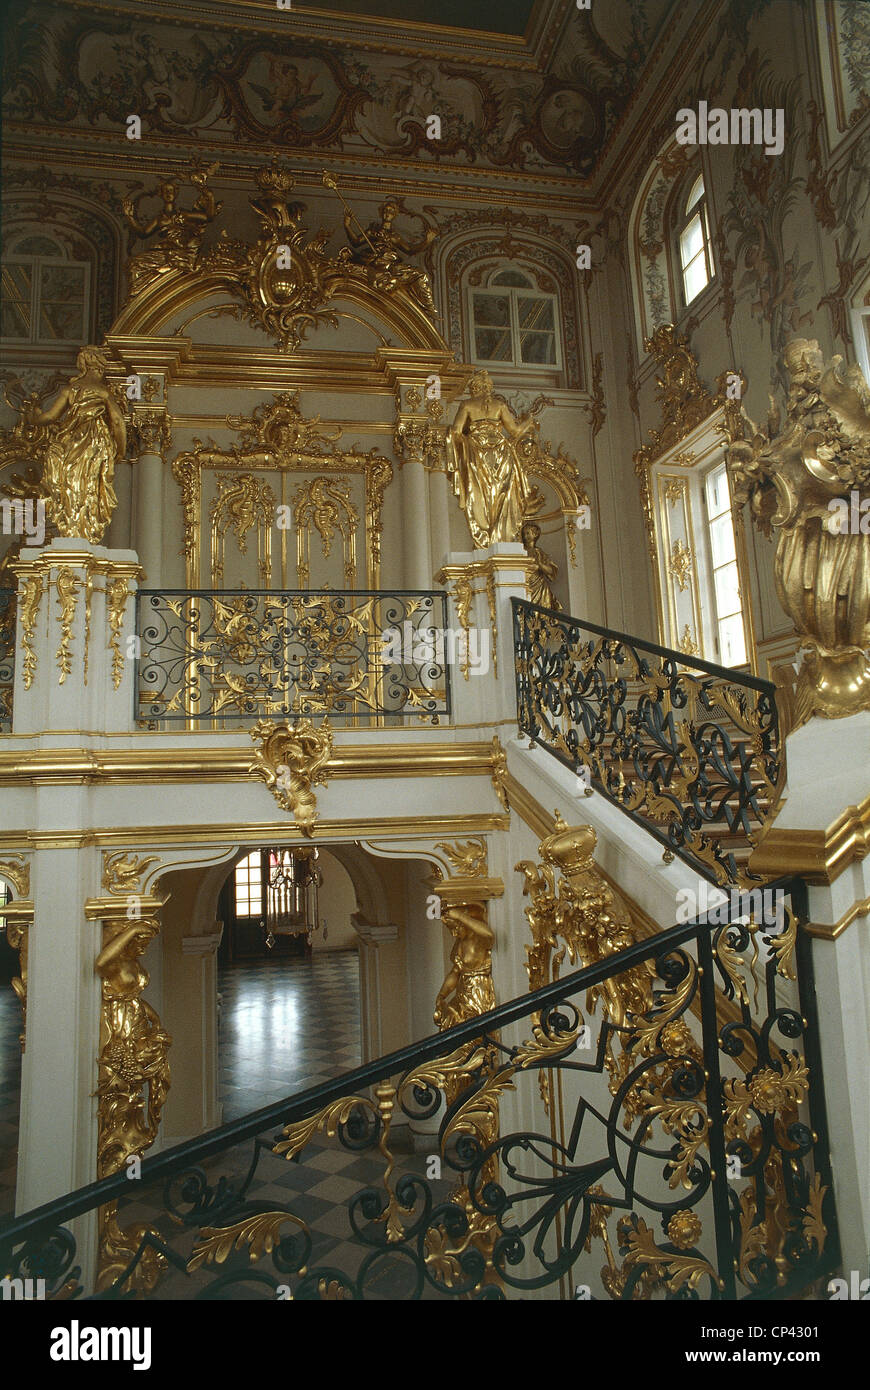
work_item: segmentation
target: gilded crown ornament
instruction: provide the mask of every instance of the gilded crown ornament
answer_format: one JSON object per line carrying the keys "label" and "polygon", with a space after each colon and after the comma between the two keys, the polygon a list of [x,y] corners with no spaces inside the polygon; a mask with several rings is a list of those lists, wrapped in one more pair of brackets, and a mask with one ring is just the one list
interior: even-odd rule
{"label": "gilded crown ornament", "polygon": [[841,533],[840,520],[856,491],[863,500],[870,496],[870,391],[858,367],[844,370],[839,355],[826,364],[817,342],[797,338],[787,344],[783,358],[789,384],[785,423],[772,407],[766,430],[759,430],[743,412],[729,411],[727,455],[735,512],[749,502],[754,521],[763,534],[778,533],[774,569],[778,598],[805,644],[795,695],[795,714],[797,725],[816,715],[830,718],[846,716],[870,707],[870,536],[857,528]]}

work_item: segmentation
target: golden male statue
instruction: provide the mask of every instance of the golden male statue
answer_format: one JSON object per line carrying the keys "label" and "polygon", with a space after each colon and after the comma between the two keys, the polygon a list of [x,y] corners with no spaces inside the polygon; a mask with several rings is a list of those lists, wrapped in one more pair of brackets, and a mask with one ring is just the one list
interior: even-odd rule
{"label": "golden male statue", "polygon": [[518,441],[534,427],[531,418],[521,427],[508,405],[494,399],[491,379],[487,371],[479,371],[473,376],[469,385],[470,400],[460,405],[450,431],[449,448],[454,490],[466,515],[475,547],[483,548],[500,541],[516,542],[520,539],[522,524],[530,498],[530,490],[523,463],[517,448]]}

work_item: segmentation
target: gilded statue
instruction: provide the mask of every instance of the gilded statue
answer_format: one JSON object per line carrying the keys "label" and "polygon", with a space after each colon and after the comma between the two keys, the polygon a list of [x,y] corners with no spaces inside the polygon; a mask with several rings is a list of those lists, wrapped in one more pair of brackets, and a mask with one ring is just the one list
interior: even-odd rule
{"label": "gilded statue", "polygon": [[491,955],[494,942],[494,934],[486,919],[486,907],[480,903],[464,906],[444,906],[441,919],[454,936],[454,946],[451,955],[451,966],[436,999],[434,1021],[440,1032],[493,1009],[496,1005],[491,972]]}
{"label": "gilded statue", "polygon": [[140,1156],[155,1141],[170,1077],[167,1054],[171,1041],[154,1010],[141,996],[150,979],[139,959],[158,929],[154,922],[144,919],[121,926],[105,945],[95,961],[95,969],[102,981],[103,1005],[103,1045],[101,1050],[98,1095],[99,1116],[98,1173],[101,1178],[118,1170],[130,1155]]}
{"label": "gilded statue", "polygon": [[[177,181],[168,179],[161,181],[156,190],[143,190],[134,198],[126,197],[121,204],[127,223],[136,238],[143,239],[157,233],[159,242],[154,248],[131,257],[128,263],[130,293],[134,294],[151,278],[170,269],[192,269],[195,265],[204,231],[221,208],[207,182],[220,166],[216,163],[204,168],[196,166],[189,177],[197,191],[197,197],[190,209],[183,209],[178,205],[179,186]],[[162,201],[162,207],[148,220],[140,221],[137,212],[140,200],[156,194]]]}
{"label": "gilded statue", "polygon": [[48,410],[40,411],[30,406],[27,424],[52,426],[43,455],[43,480],[48,514],[59,534],[65,537],[81,537],[95,544],[100,542],[109,524],[117,502],[113,482],[115,464],[126,452],[126,429],[124,417],[107,379],[109,363],[106,353],[95,347],[84,347],[76,357],[78,372]]}
{"label": "gilded statue", "polygon": [[541,526],[535,521],[527,521],[522,525],[521,536],[522,542],[530,559],[534,560],[534,569],[530,570],[527,576],[527,585],[530,601],[538,606],[558,611],[562,606],[556,597],[552,585],[559,568],[538,543],[541,533]]}
{"label": "gilded statue", "polygon": [[372,287],[380,293],[389,293],[399,286],[408,289],[433,316],[436,312],[429,276],[421,270],[402,264],[402,258],[415,255],[427,249],[437,237],[437,229],[427,223],[421,214],[409,214],[424,222],[424,231],[419,239],[409,240],[394,228],[394,223],[399,213],[405,211],[402,200],[390,196],[379,208],[380,223],[371,223],[364,231],[348,207],[344,216],[344,225],[350,245],[339,252],[339,260],[368,268]]}
{"label": "gilded statue", "polygon": [[817,342],[794,338],[785,346],[784,365],[790,383],[784,424],[772,406],[765,430],[759,430],[745,414],[732,409],[728,418],[728,462],[735,512],[749,501],[754,521],[763,534],[778,533],[774,570],[778,598],[803,640],[804,656],[795,691],[795,718],[799,725],[815,714],[825,717],[845,716],[870,707],[870,536],[859,521],[870,497],[870,392],[858,367],[844,371],[839,355],[826,364]]}
{"label": "gilded statue", "polygon": [[515,542],[520,539],[524,517],[531,500],[531,491],[518,447],[518,441],[535,428],[531,417],[522,425],[505,403],[494,399],[492,381],[487,371],[478,371],[471,379],[469,387],[470,400],[460,405],[449,434],[449,462],[455,492],[466,515],[475,547],[485,548],[497,541]]}

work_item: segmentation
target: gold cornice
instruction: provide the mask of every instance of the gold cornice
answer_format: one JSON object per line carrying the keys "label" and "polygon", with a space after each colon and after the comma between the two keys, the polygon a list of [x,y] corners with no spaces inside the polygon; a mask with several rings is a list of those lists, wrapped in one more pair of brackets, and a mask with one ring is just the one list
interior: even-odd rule
{"label": "gold cornice", "polygon": [[[480,206],[482,185],[486,190],[484,200],[492,206],[502,205],[563,217],[574,226],[580,214],[601,212],[602,200],[590,194],[588,184],[574,177],[532,170],[517,172],[452,165],[453,179],[432,178],[432,166],[421,161],[393,159],[386,168],[392,189],[405,195],[450,204]],[[48,126],[35,128],[48,140],[43,146],[18,142],[7,136],[5,151],[7,170],[12,161],[89,172],[99,176],[118,171],[116,134],[83,129],[77,133],[112,147],[101,150],[66,151],[58,157],[56,128]],[[134,162],[125,162],[124,173],[129,180],[144,176],[182,175],[189,171],[191,156],[202,155],[202,146],[165,136],[158,153],[149,157],[133,150]],[[385,165],[375,159],[329,151],[330,165],[343,171],[344,190],[373,198],[384,193]],[[218,142],[211,151],[222,163],[221,188],[241,186],[257,171],[258,164],[228,163],[235,147]],[[298,191],[313,191],[319,186],[324,154],[309,155],[302,151],[293,154]]]}
{"label": "gold cornice", "polygon": [[[123,848],[154,846],[166,848],[229,843],[243,845],[310,843],[289,820],[251,823],[241,827],[236,823],[218,824],[197,828],[187,824],[119,829],[115,827],[97,828],[86,832],[61,830],[53,831],[8,830],[2,833],[3,847],[9,850],[76,849],[88,847]],[[500,812],[462,815],[367,818],[350,818],[346,820],[320,819],[317,824],[316,843],[390,837],[407,841],[408,837],[428,839],[437,835],[454,837],[486,834],[509,829],[510,817]]]}
{"label": "gold cornice", "polygon": [[[190,781],[248,782],[251,751],[239,749],[192,748],[188,749],[120,750],[45,749],[0,753],[0,785],[31,784],[35,785],[101,783],[182,783]],[[330,778],[379,777],[492,776],[492,744],[482,742],[336,746],[329,764]]]}
{"label": "gold cornice", "polygon": [[[121,918],[126,920],[127,902],[126,897],[113,896],[88,899],[84,904],[84,914],[87,921],[111,920]],[[143,919],[159,912],[169,899],[169,893],[162,894],[137,894],[137,909]]]}
{"label": "gold cornice", "polygon": [[141,581],[145,573],[137,561],[118,561],[108,556],[99,556],[87,551],[45,549],[29,556],[25,550],[13,563],[15,573],[22,576],[43,572],[48,573],[60,566],[86,567],[91,575],[108,575]]}
{"label": "gold cornice", "polygon": [[25,926],[31,924],[34,918],[34,902],[30,899],[18,899],[3,905],[0,911],[3,919],[16,925]]}
{"label": "gold cornice", "polygon": [[774,878],[784,875],[800,875],[812,884],[829,884],[834,882],[850,864],[865,857],[870,849],[870,795],[858,805],[847,807],[826,830],[779,828],[774,823],[760,841],[749,860],[750,869],[766,878]]}
{"label": "gold cornice", "polygon": [[805,929],[809,935],[828,940],[836,940],[853,922],[870,914],[870,896],[857,902],[833,924],[807,923]]}

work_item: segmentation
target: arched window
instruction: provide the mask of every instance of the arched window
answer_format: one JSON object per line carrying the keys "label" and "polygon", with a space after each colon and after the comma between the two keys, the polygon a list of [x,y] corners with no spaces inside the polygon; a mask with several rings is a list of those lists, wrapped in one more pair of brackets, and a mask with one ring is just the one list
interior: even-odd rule
{"label": "arched window", "polygon": [[692,183],[682,208],[676,227],[676,242],[682,278],[683,305],[691,303],[713,278],[714,272],[710,241],[709,220],[703,175],[698,175]]}
{"label": "arched window", "polygon": [[473,343],[473,360],[481,364],[500,364],[526,367],[561,368],[561,354],[557,296],[538,289],[529,275],[517,268],[505,268],[491,273],[484,287],[469,287],[469,319],[472,325]]}
{"label": "arched window", "polygon": [[90,268],[88,263],[71,260],[57,240],[44,234],[27,234],[12,242],[2,261],[2,290],[0,294],[0,337],[7,342],[38,344],[81,344],[87,341],[90,327],[88,317]]}

